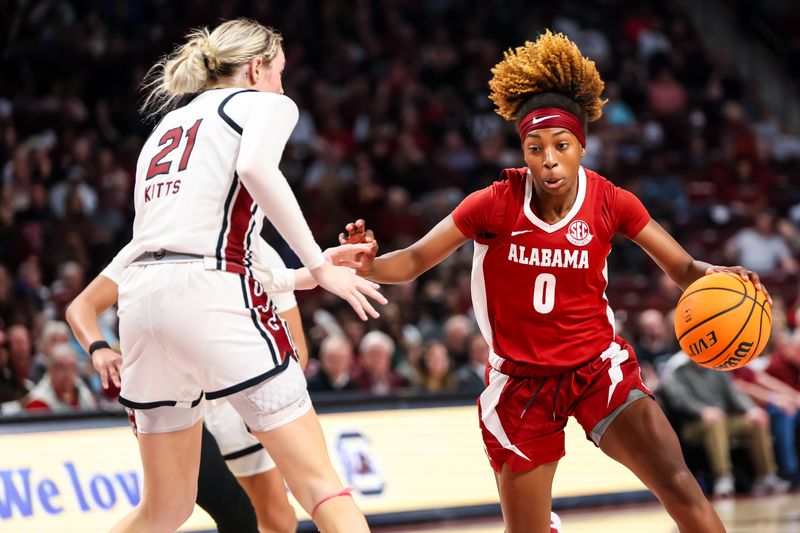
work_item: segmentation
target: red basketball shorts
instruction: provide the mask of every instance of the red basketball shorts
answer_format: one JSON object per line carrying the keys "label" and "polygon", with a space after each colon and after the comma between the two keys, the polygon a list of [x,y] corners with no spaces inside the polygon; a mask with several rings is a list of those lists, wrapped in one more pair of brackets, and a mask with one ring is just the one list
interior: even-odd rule
{"label": "red basketball shorts", "polygon": [[629,401],[630,392],[636,390],[632,398],[637,399],[651,394],[642,381],[639,366],[632,348],[618,337],[605,352],[583,365],[560,375],[537,377],[533,366],[506,361],[492,352],[487,370],[487,387],[478,399],[481,429],[487,454],[494,470],[499,472],[505,462],[513,472],[524,471],[559,459],[565,455],[564,429],[570,416],[574,416],[583,428],[588,439],[598,443],[612,416],[616,416]]}

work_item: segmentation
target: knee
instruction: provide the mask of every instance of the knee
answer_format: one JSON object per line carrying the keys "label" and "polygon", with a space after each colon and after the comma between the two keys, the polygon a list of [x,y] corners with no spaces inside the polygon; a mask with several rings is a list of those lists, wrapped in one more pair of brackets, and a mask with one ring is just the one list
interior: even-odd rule
{"label": "knee", "polygon": [[691,506],[699,503],[698,497],[699,487],[694,477],[686,467],[672,469],[661,476],[661,490],[659,495],[664,499],[668,499],[682,506]]}
{"label": "knee", "polygon": [[194,497],[178,497],[170,499],[161,499],[157,501],[143,502],[142,509],[147,516],[150,522],[158,525],[157,530],[162,528],[166,531],[174,531],[187,521],[193,512],[194,508]]}

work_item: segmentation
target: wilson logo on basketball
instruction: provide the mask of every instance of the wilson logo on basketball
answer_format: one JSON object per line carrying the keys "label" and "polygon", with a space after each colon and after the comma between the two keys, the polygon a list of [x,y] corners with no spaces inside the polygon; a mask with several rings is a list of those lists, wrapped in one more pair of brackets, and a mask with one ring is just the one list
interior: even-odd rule
{"label": "wilson logo on basketball", "polygon": [[722,369],[733,368],[738,367],[740,363],[749,353],[753,345],[753,342],[742,341],[738,346],[734,353],[734,355],[716,368]]}
{"label": "wilson logo on basketball", "polygon": [[571,223],[568,228],[566,237],[569,242],[576,246],[583,246],[587,244],[592,240],[593,236],[590,232],[588,224],[581,220],[576,220]]}

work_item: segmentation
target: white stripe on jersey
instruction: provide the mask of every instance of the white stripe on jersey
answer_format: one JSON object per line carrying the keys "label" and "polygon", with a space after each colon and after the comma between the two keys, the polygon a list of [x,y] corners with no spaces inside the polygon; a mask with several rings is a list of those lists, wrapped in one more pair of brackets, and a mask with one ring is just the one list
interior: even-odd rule
{"label": "white stripe on jersey", "polygon": [[479,329],[487,344],[491,349],[493,346],[493,334],[489,317],[484,273],[483,268],[484,258],[488,250],[488,245],[481,244],[474,242],[473,264],[471,274],[471,293],[473,308]]}

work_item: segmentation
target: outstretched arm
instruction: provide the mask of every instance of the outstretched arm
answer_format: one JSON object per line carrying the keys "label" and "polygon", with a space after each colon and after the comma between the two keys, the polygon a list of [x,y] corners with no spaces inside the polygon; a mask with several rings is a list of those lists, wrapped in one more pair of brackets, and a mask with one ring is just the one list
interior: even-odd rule
{"label": "outstretched arm", "polygon": [[712,266],[708,263],[696,260],[668,233],[655,220],[650,220],[647,224],[633,239],[658,265],[673,281],[683,289],[687,288],[692,282],[706,274],[707,270]]}
{"label": "outstretched arm", "polygon": [[296,105],[288,98],[276,95],[272,98],[265,99],[251,110],[247,124],[243,129],[236,169],[242,183],[273,225],[292,248],[320,286],[347,301],[363,321],[369,315],[376,319],[379,315],[366,297],[385,305],[386,300],[378,291],[375,285],[355,276],[351,270],[334,266],[326,262],[319,247],[314,239],[288,183],[279,168],[283,149],[297,121],[298,113]]}
{"label": "outstretched arm", "polygon": [[[450,255],[469,239],[458,229],[453,220],[452,215],[448,215],[418,241],[406,248],[375,257],[377,245],[367,255],[357,258],[363,263],[358,272],[362,276],[379,283],[396,284],[411,281],[439,263]],[[360,220],[347,226],[348,235],[341,234],[339,240],[343,243],[376,242],[370,230],[365,230],[364,220]]]}
{"label": "outstretched arm", "polygon": [[772,300],[766,289],[760,281],[758,274],[739,266],[718,266],[694,259],[681,245],[654,220],[650,220],[647,224],[632,240],[640,246],[676,284],[685,290],[691,283],[704,275],[719,272],[730,272],[740,275],[743,279],[752,281],[757,289],[762,291],[771,304]]}
{"label": "outstretched arm", "polygon": [[[297,269],[287,269],[281,261],[280,267],[262,264],[257,260],[251,267],[255,276],[268,294],[288,292],[298,290],[310,290],[316,288],[318,284],[309,270],[304,267]],[[322,254],[332,265],[357,269],[361,267],[361,262],[356,258],[371,250],[372,245],[364,243],[365,244],[347,244],[326,249]]]}

